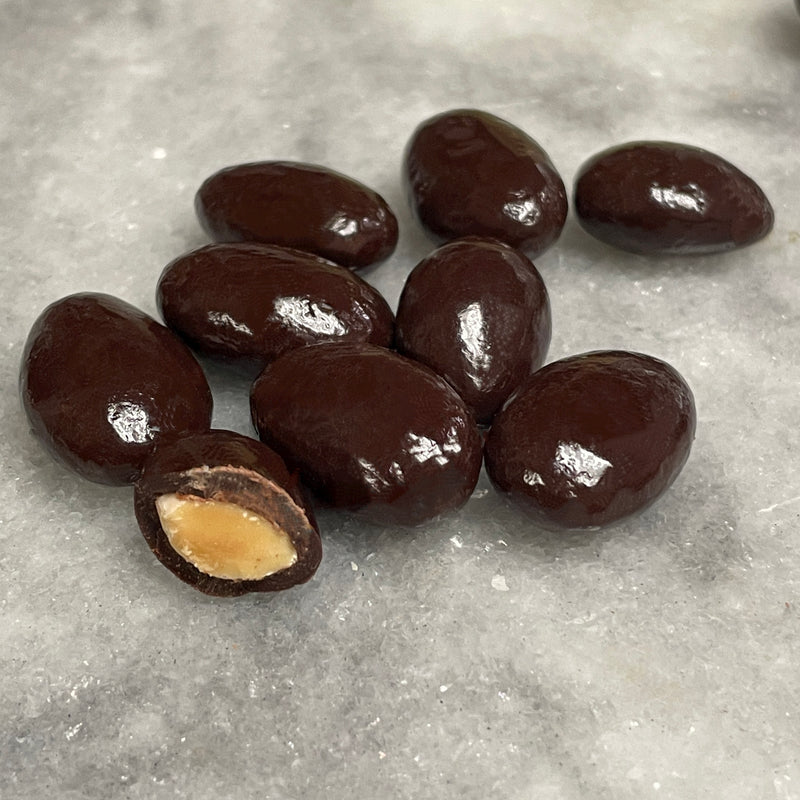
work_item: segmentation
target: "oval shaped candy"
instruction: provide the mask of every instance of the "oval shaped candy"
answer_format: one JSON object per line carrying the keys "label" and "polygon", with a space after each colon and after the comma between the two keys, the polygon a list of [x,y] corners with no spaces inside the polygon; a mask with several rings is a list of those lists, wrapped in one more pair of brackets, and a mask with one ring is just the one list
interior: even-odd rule
{"label": "oval shaped candy", "polygon": [[279,591],[310,580],[321,560],[321,542],[316,522],[298,487],[296,477],[290,474],[281,458],[263,443],[230,431],[217,429],[162,441],[147,460],[141,476],[135,485],[134,506],[140,529],[157,558],[180,579],[208,595],[236,596],[251,592]]}
{"label": "oval shaped candy", "polygon": [[773,226],[774,212],[765,194],[753,180],[722,157],[698,147],[662,141],[639,141],[613,147],[594,156],[582,165],[576,177],[574,196],[575,211],[582,227],[594,237],[617,248],[642,254],[702,254],[720,252],[750,244],[766,236]]}
{"label": "oval shaped candy", "polygon": [[89,480],[112,485],[131,483],[139,476],[145,460],[161,437],[207,430],[211,421],[212,397],[205,375],[188,348],[168,329],[128,303],[106,294],[84,293],[67,296],[48,306],[34,323],[24,349],[20,377],[21,399],[33,430],[54,457]]}
{"label": "oval shaped candy", "polygon": [[352,271],[310,254],[276,245],[240,244],[209,244],[177,258],[164,269],[158,284],[157,301],[165,322],[199,353],[231,362],[263,366],[288,349],[322,341],[369,341],[388,348],[393,340],[394,317],[388,304],[378,292]]}
{"label": "oval shaped candy", "polygon": [[416,525],[465,504],[476,484],[481,464],[481,442],[473,417],[455,391],[430,369],[388,350],[365,343],[318,344],[288,352],[267,366],[251,388],[252,419],[262,441],[277,451],[318,495],[334,506],[350,509],[371,522]]}
{"label": "oval shaped candy", "polygon": [[520,252],[496,240],[472,237],[449,242],[421,261],[409,275],[400,297],[397,316],[397,346],[399,351],[431,367],[454,387],[472,410],[480,423],[488,423],[515,387],[543,363],[551,338],[551,318],[549,298],[544,282],[534,264]]}
{"label": "oval shaped candy", "polygon": [[195,209],[202,226],[213,240],[225,242],[252,241],[281,245],[311,252],[350,268],[362,268],[387,258],[394,251],[398,236],[397,220],[386,202],[379,194],[353,179],[322,166],[284,161],[266,161],[231,166],[220,170],[205,180],[196,194]]}
{"label": "oval shaped candy", "polygon": [[479,110],[459,109],[440,114],[420,124],[414,132],[407,146],[404,158],[403,175],[414,214],[429,234],[438,241],[473,235],[496,238],[525,251],[533,258],[542,253],[558,238],[566,219],[568,203],[563,181],[542,147],[521,130],[503,119]]}
{"label": "oval shaped candy", "polygon": [[597,351],[549,363],[532,376],[496,417],[485,443],[485,466],[493,484],[525,508],[539,525],[548,528],[594,528],[618,521],[647,507],[671,485],[688,458],[695,431],[696,413],[692,393],[683,378],[667,363],[647,355],[621,351]]}

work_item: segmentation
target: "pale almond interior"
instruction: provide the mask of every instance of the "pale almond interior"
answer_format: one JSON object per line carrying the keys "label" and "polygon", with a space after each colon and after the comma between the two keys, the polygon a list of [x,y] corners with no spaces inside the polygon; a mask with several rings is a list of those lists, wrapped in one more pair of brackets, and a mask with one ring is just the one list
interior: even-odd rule
{"label": "pale almond interior", "polygon": [[292,566],[297,560],[297,553],[288,534],[263,517],[233,503],[174,494],[161,495],[155,502],[162,527],[175,551],[202,572],[213,577],[234,580],[258,580]]}

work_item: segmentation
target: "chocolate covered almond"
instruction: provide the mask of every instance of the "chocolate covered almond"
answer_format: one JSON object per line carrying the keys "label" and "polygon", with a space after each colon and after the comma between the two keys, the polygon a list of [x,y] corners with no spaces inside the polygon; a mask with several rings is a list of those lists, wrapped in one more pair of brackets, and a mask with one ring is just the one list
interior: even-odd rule
{"label": "chocolate covered almond", "polygon": [[643,254],[703,254],[721,252],[751,244],[766,236],[773,226],[774,212],[767,197],[755,181],[721,156],[701,148],[679,143],[656,141],[637,141],[613,147],[595,155],[583,164],[576,177],[574,195],[575,210],[581,226],[594,237],[617,248]]}
{"label": "chocolate covered almond", "polygon": [[387,258],[394,251],[398,236],[397,220],[387,203],[378,193],[359,182],[340,173],[322,166],[288,161],[263,161],[231,166],[221,169],[205,180],[196,194],[195,209],[202,226],[214,240],[222,242],[253,241],[281,245],[311,252],[350,268],[359,269]]}
{"label": "chocolate covered almond", "polygon": [[262,367],[286,350],[321,341],[367,341],[386,347],[392,344],[394,321],[392,311],[380,293],[350,270],[308,253],[273,245],[240,243],[207,245],[178,257],[164,269],[158,284],[157,300],[164,322],[199,353],[231,362]]}
{"label": "chocolate covered almond", "polygon": [[530,377],[495,418],[485,444],[485,466],[493,485],[523,507],[540,526],[548,528],[597,528],[642,511],[664,493],[681,471],[689,455],[697,423],[693,394],[684,379],[670,364],[648,355],[624,351],[595,351],[551,362]]}
{"label": "chocolate covered almond", "polygon": [[287,462],[320,497],[333,506],[350,509],[369,521],[381,524],[416,525],[464,505],[476,484],[481,464],[481,442],[473,416],[452,387],[425,366],[383,348],[364,343],[318,344],[288,352],[268,365],[254,383],[251,394],[252,417],[260,438],[284,457]]}
{"label": "chocolate covered almond", "polygon": [[312,513],[299,490],[296,477],[290,474],[280,456],[261,442],[230,431],[214,430],[163,441],[148,459],[135,486],[134,505],[140,529],[157,558],[180,579],[208,595],[229,596],[282,590],[311,579],[320,562],[322,551],[319,533]]}
{"label": "chocolate covered almond", "polygon": [[109,484],[132,483],[139,476],[144,462],[162,436],[207,430],[211,421],[212,397],[204,373],[187,346],[168,329],[129,303],[105,294],[83,293],[62,298],[48,306],[34,323],[24,348],[20,376],[21,399],[33,431],[54,457],[89,480]]}
{"label": "chocolate covered almond", "polygon": [[427,232],[439,242],[471,235],[496,238],[524,251],[533,258],[545,251],[559,236],[567,216],[568,202],[564,184],[548,155],[537,142],[513,124],[489,113],[472,109],[446,111],[421,123],[413,133],[404,154],[403,175],[413,213]]}
{"label": "chocolate covered almond", "polygon": [[397,346],[399,351],[430,366],[456,389],[481,423],[489,423],[495,413],[518,384],[542,364],[550,342],[551,318],[549,298],[544,282],[535,266],[523,253],[496,240],[471,237],[445,244],[420,262],[408,276],[399,301],[397,319]]}

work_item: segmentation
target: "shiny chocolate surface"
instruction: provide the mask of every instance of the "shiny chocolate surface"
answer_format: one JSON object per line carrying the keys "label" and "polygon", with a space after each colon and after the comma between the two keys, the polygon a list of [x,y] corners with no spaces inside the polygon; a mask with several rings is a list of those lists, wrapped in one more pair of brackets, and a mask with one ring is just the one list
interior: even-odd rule
{"label": "shiny chocolate surface", "polygon": [[212,410],[211,392],[201,368],[188,349],[173,333],[141,311],[118,298],[103,294],[83,293],[62,298],[46,308],[33,325],[25,345],[20,372],[21,398],[33,431],[53,456],[89,480],[107,484],[127,484],[138,478],[144,461],[160,438],[168,435],[202,431],[209,428]]}
{"label": "shiny chocolate surface", "polygon": [[642,141],[616,146],[595,155],[582,165],[575,180],[574,205],[578,220],[584,229],[599,240],[621,249],[646,254],[702,254],[726,251],[753,243],[767,235],[773,226],[774,212],[764,192],[751,178],[722,157],[701,148],[672,142]]}
{"label": "shiny chocolate surface", "polygon": [[236,165],[221,169],[203,182],[195,197],[195,209],[201,225],[214,240],[223,242],[254,241],[292,247],[311,252],[350,268],[359,269],[387,258],[394,251],[398,236],[397,220],[385,200],[377,192],[350,178],[323,166],[283,161],[268,161]]}
{"label": "shiny chocolate surface", "polygon": [[403,175],[413,212],[429,234],[438,241],[473,235],[497,238],[525,251],[534,259],[557,240],[566,219],[568,203],[563,181],[546,153],[536,141],[511,123],[486,112],[470,109],[446,111],[421,123],[414,132],[407,146],[404,158]]}
{"label": "shiny chocolate surface", "polygon": [[286,350],[320,341],[368,341],[387,348],[393,341],[394,317],[388,304],[378,292],[352,271],[307,253],[274,245],[239,243],[207,245],[180,256],[165,267],[158,284],[157,301],[165,322],[198,352],[227,361],[262,367]]}
{"label": "shiny chocolate surface", "polygon": [[674,481],[688,458],[695,431],[696,417],[693,395],[683,378],[668,364],[651,356],[623,351],[597,351],[552,362],[534,374],[496,417],[485,444],[485,462],[488,475],[496,487],[521,505],[544,528],[592,528],[609,524],[642,510],[659,497]]}
{"label": "shiny chocolate surface", "polygon": [[348,344],[320,344],[288,352],[268,366],[254,383],[251,395],[252,418],[261,439],[280,453],[322,499],[334,506],[350,509],[369,521],[381,524],[416,525],[465,504],[476,484],[481,464],[481,443],[474,418],[456,392],[430,369],[386,349],[363,343]]}
{"label": "shiny chocolate surface", "polygon": [[[146,462],[141,477],[135,484],[134,501],[135,514],[141,531],[156,557],[180,579],[207,594],[221,596],[236,596],[252,592],[279,591],[307,581],[313,576],[321,560],[322,546],[315,519],[300,490],[296,476],[290,474],[280,456],[259,441],[230,431],[216,429],[162,442]],[[173,549],[160,521],[156,506],[158,497],[174,493],[187,497],[232,503],[277,525],[288,534],[297,553],[297,560],[292,566],[257,580],[230,580],[205,574]]]}
{"label": "shiny chocolate surface", "polygon": [[421,261],[409,275],[399,301],[397,319],[397,346],[399,351],[430,366],[456,389],[481,423],[487,423],[518,384],[543,363],[551,337],[551,311],[546,287],[535,265],[522,253],[496,240],[471,237],[446,244]]}

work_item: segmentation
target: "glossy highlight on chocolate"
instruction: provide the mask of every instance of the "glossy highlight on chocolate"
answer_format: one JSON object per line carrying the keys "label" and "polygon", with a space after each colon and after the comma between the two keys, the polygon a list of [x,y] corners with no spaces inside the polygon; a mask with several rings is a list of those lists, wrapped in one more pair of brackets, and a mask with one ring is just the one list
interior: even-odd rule
{"label": "glossy highlight on chocolate", "polygon": [[384,298],[354,272],[308,253],[275,245],[234,243],[206,245],[180,256],[165,267],[158,284],[157,303],[165,323],[200,354],[244,366],[260,368],[289,349],[323,341],[368,341],[388,348],[393,342],[394,315]]}
{"label": "glossy highlight on chocolate", "polygon": [[547,289],[536,267],[523,253],[495,239],[468,237],[444,245],[422,260],[408,276],[399,301],[397,317],[397,347],[399,351],[427,365],[443,377],[458,391],[480,423],[487,424],[517,385],[544,362],[551,336],[551,313]]}
{"label": "glossy highlight on chocolate", "polygon": [[356,180],[323,166],[286,161],[266,161],[229,166],[213,174],[203,182],[195,197],[195,209],[202,228],[217,242],[254,241],[305,250],[352,269],[361,269],[383,260],[393,252],[398,238],[398,225],[394,213],[379,194]]}
{"label": "glossy highlight on chocolate", "polygon": [[574,205],[579,224],[592,236],[617,248],[643,254],[691,255],[723,252],[754,243],[767,235],[773,227],[774,213],[769,200],[756,182],[732,164],[716,154],[698,147],[664,141],[637,141],[613,147],[595,155],[582,165],[575,180]]}
{"label": "glossy highlight on chocolate", "polygon": [[352,510],[362,518],[377,524],[417,525],[460,507],[468,500],[477,481],[481,464],[481,440],[472,414],[452,387],[428,368],[391,351],[365,343],[329,343],[289,351],[268,365],[253,385],[251,395],[252,419],[261,440],[277,451],[321,499],[333,506]]}
{"label": "glossy highlight on chocolate", "polygon": [[32,326],[24,350],[19,378],[22,403],[34,432],[53,457],[91,481],[115,485],[131,483],[139,476],[144,462],[162,436],[208,430],[212,411],[211,393],[203,371],[187,347],[171,331],[132,305],[106,294],[82,293],[64,297],[47,307]]}
{"label": "glossy highlight on chocolate", "polygon": [[596,528],[613,523],[647,508],[672,484],[688,458],[696,428],[696,412],[692,392],[680,374],[666,362],[644,354],[622,351],[595,351],[552,362],[533,374],[497,415],[485,443],[485,467],[494,486],[525,509],[539,526],[554,529]]}

